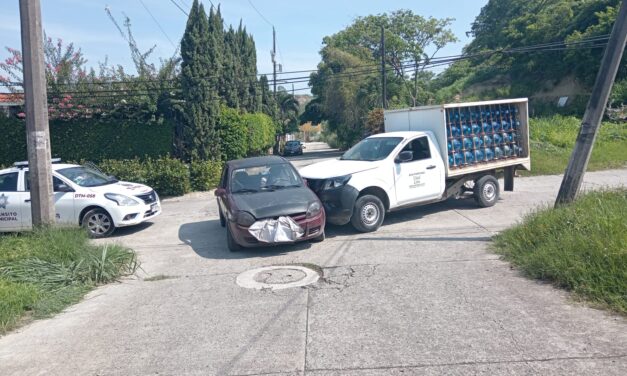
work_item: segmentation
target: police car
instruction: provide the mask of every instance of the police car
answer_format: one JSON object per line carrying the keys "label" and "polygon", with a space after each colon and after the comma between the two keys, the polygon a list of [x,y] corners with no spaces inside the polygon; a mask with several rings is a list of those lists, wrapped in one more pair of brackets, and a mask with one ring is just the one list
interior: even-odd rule
{"label": "police car", "polygon": [[[141,184],[119,181],[112,177],[104,174],[94,167],[60,163],[59,159],[53,159],[52,169],[55,212],[57,224],[84,227],[93,238],[101,238],[111,235],[116,228],[136,225],[158,216],[161,212],[160,200],[156,192],[151,188]],[[32,225],[28,162],[16,162],[12,168],[0,170],[0,232],[31,230]]]}

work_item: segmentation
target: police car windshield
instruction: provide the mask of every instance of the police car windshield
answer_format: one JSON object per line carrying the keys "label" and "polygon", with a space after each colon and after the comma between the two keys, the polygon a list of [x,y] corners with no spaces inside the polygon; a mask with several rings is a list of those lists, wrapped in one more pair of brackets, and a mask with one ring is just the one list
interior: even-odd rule
{"label": "police car windshield", "polygon": [[400,137],[376,137],[374,138],[368,138],[363,140],[344,153],[340,159],[343,160],[368,161],[377,161],[385,159],[396,147],[401,142],[402,138]]}
{"label": "police car windshield", "polygon": [[92,187],[105,185],[115,183],[118,181],[107,176],[96,170],[81,166],[78,167],[73,167],[57,170],[58,173],[69,179],[74,183],[82,187]]}

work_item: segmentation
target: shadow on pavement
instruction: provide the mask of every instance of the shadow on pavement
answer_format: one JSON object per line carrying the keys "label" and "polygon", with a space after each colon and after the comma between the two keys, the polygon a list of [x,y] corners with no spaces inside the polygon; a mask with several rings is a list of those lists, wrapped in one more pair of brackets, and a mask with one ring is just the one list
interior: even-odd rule
{"label": "shadow on pavement", "polygon": [[178,232],[179,240],[188,245],[201,257],[215,259],[242,259],[252,257],[271,257],[286,254],[290,252],[303,250],[311,247],[311,243],[307,241],[292,244],[288,244],[276,246],[268,246],[252,248],[245,248],[236,252],[230,252],[227,246],[226,239],[226,230],[221,227],[218,219],[188,223],[181,225]]}
{"label": "shadow on pavement", "polygon": [[142,222],[142,223],[132,226],[116,228],[115,232],[108,238],[119,238],[135,234],[136,233],[150,228],[154,224],[151,222]]}

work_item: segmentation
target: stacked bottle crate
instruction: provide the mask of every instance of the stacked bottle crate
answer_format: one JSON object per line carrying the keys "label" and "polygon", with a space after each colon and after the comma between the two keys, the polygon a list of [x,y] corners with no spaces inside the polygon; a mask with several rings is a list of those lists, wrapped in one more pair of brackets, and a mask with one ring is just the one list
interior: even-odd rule
{"label": "stacked bottle crate", "polygon": [[524,152],[518,143],[520,126],[519,109],[516,104],[498,104],[490,105],[450,108],[446,109],[448,160],[450,168],[463,167],[470,165],[522,156]]}

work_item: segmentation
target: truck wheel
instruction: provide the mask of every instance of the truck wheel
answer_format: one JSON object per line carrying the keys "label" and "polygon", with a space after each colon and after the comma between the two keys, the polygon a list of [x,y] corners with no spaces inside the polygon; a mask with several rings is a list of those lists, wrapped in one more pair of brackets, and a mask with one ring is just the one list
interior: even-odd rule
{"label": "truck wheel", "polygon": [[82,221],[82,226],[86,229],[88,233],[91,238],[103,238],[109,236],[114,232],[115,228],[113,221],[111,217],[108,212],[103,209],[97,208],[89,211],[83,216]]}
{"label": "truck wheel", "polygon": [[241,250],[242,247],[235,241],[233,237],[229,226],[227,224],[226,228],[227,234],[227,245],[230,252],[235,252]]}
{"label": "truck wheel", "polygon": [[490,207],[496,204],[499,198],[500,190],[498,181],[493,175],[487,175],[482,177],[475,182],[474,190],[474,194],[475,200],[479,206],[484,207]]}
{"label": "truck wheel", "polygon": [[385,209],[383,203],[377,196],[371,195],[365,195],[358,198],[355,204],[352,217],[351,218],[351,222],[354,228],[361,232],[372,232],[377,230],[383,222],[385,214]]}

